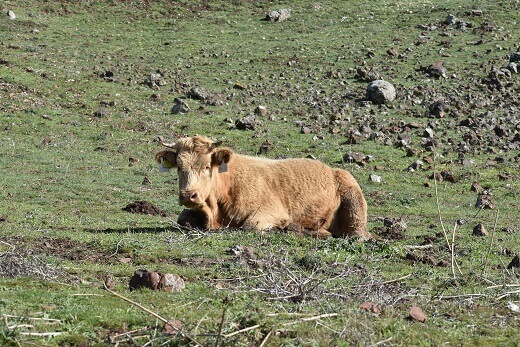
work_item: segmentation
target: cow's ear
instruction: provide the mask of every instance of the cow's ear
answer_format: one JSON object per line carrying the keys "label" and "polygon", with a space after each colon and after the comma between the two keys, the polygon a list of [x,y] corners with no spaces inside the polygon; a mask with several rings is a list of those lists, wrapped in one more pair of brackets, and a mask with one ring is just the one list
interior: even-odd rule
{"label": "cow's ear", "polygon": [[222,141],[217,141],[219,142],[214,142],[210,145],[209,150],[210,153],[212,151],[221,145],[222,143]]}
{"label": "cow's ear", "polygon": [[215,150],[212,154],[212,164],[216,165],[227,164],[230,160],[233,153],[230,149],[226,148],[220,148]]}
{"label": "cow's ear", "polygon": [[165,150],[158,152],[155,156],[155,161],[160,164],[159,165],[159,170],[162,171],[167,171],[171,168],[176,167],[177,161],[177,154],[175,151],[171,150]]}

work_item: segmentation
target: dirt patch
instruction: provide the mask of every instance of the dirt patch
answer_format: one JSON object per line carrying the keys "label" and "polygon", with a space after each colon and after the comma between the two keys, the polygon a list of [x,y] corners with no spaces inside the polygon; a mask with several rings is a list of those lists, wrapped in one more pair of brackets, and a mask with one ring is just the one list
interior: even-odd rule
{"label": "dirt patch", "polygon": [[10,238],[9,243],[15,247],[15,249],[23,249],[25,253],[32,255],[41,255],[52,256],[63,259],[74,261],[108,262],[109,255],[104,253],[91,244],[78,242],[70,239],[56,238],[56,239],[45,237],[30,240],[21,238]]}
{"label": "dirt patch", "polygon": [[155,216],[156,215],[166,217],[169,215],[168,214],[160,209],[149,202],[145,201],[135,201],[135,202],[128,204],[125,208],[124,206],[123,210],[131,213],[135,213],[151,215]]}

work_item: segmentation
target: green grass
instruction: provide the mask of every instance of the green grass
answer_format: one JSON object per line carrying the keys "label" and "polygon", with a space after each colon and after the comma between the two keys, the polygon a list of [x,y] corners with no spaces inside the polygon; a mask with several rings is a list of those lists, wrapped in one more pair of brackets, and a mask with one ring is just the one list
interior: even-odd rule
{"label": "green grass", "polygon": [[[506,140],[493,138],[493,126],[477,128],[479,139],[464,156],[474,164],[460,166],[457,147],[475,129],[458,125],[469,117],[479,120],[506,119],[511,141],[517,133],[519,76],[513,74],[502,91],[490,90],[482,82],[493,66],[501,67],[518,47],[519,4],[511,1],[422,1],[372,2],[304,1],[289,5],[283,2],[231,1],[85,1],[7,1],[0,5],[2,11],[14,10],[17,20],[0,19],[0,216],[8,216],[0,225],[0,261],[12,258],[35,269],[59,272],[59,277],[32,276],[0,277],[0,311],[6,321],[0,325],[0,346],[99,346],[188,345],[188,340],[160,333],[163,324],[154,317],[102,289],[103,278],[109,273],[115,277],[115,291],[168,319],[180,319],[185,332],[206,346],[215,345],[224,311],[223,335],[258,324],[255,329],[220,339],[220,345],[259,346],[350,346],[375,344],[433,346],[440,345],[519,346],[519,315],[506,307],[508,302],[519,303],[518,286],[518,269],[505,269],[514,254],[519,254],[518,150],[504,148]],[[350,170],[364,190],[369,207],[369,226],[377,239],[365,243],[335,239],[319,241],[278,232],[263,234],[250,230],[227,230],[196,235],[171,226],[179,212],[176,177],[158,173],[152,157],[159,148],[157,135],[169,141],[195,133],[215,137],[238,152],[254,156],[265,141],[273,143],[265,157],[316,157],[329,165]],[[136,268],[180,274],[186,281],[186,290],[179,293],[128,290],[128,282]],[[363,102],[367,82],[355,79],[357,67],[373,69],[397,87],[397,100],[381,107]],[[439,204],[450,241],[456,220],[467,221],[456,228],[455,253],[462,274],[451,275],[451,258],[437,215],[436,193],[429,176],[436,170],[452,170],[459,180],[437,184]],[[405,170],[411,163],[430,154],[421,143],[425,127],[433,127],[438,140],[436,166],[427,163],[414,173]],[[267,107],[269,114],[254,131],[240,131],[227,123],[251,114],[259,104]],[[121,209],[134,200],[147,200],[170,214],[169,218],[132,214]],[[469,189],[475,180],[491,191],[498,210],[475,210],[476,194]],[[383,217],[402,218],[407,224],[403,239],[390,239],[384,232]],[[418,124],[410,129],[413,157],[394,145],[403,127],[399,124]],[[222,103],[216,106],[185,97],[190,87],[204,88]],[[371,132],[386,132],[382,138],[351,143],[349,137],[362,125],[371,127]],[[268,11],[289,6],[293,17],[284,23],[262,21]],[[443,59],[448,79],[434,79],[419,69]],[[226,252],[236,244],[252,247],[257,260],[250,263]],[[428,115],[428,105],[439,98],[449,105],[448,117],[436,119]],[[466,31],[441,25],[448,12],[471,24]],[[170,114],[174,97],[184,97],[192,110],[186,115]],[[342,159],[350,151],[373,156],[363,168]],[[408,319],[408,309],[418,304],[429,317],[424,324]],[[160,71],[167,84],[153,89],[143,83],[149,74]],[[474,237],[471,230],[479,222],[496,235],[490,249],[490,237]],[[381,304],[381,314],[362,311],[358,306],[366,300]],[[285,299],[272,290],[278,285],[300,295]],[[31,336],[24,333],[60,332],[56,337]],[[472,30],[490,22],[494,29],[485,33]],[[432,239],[431,249],[408,249]],[[383,184],[369,181],[370,173],[382,176]],[[511,172],[510,180],[499,180],[498,173]],[[247,85],[247,90],[233,89],[235,82]],[[301,132],[302,125],[314,129],[309,135]],[[483,16],[470,15],[472,9],[483,10]],[[430,32],[417,26],[436,25]],[[395,49],[400,56],[389,56],[388,49]],[[494,167],[486,165],[488,158],[498,162]],[[319,320],[298,320],[328,314]],[[415,253],[416,261],[407,259],[407,253]],[[32,318],[57,319],[56,323]],[[114,78],[102,78],[111,71]],[[143,185],[146,176],[153,183]]]}

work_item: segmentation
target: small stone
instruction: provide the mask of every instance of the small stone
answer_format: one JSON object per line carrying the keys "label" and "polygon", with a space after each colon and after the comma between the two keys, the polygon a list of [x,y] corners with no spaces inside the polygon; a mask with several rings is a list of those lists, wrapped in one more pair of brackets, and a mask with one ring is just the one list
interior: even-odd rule
{"label": "small stone", "polygon": [[473,229],[473,235],[478,236],[488,236],[488,233],[486,229],[482,223],[478,223]]}
{"label": "small stone", "polygon": [[259,126],[259,122],[256,116],[254,115],[250,115],[243,118],[236,120],[235,123],[236,128],[240,130],[254,130]]}
{"label": "small stone", "polygon": [[7,16],[8,16],[10,20],[15,20],[16,18],[16,16],[14,12],[10,10],[7,12]]}
{"label": "small stone", "polygon": [[422,310],[419,306],[414,306],[410,308],[409,315],[411,318],[420,322],[425,322],[427,318],[423,311]]}
{"label": "small stone", "polygon": [[515,255],[514,257],[508,265],[507,268],[508,269],[516,268],[520,268],[520,257],[519,255]]}
{"label": "small stone", "polygon": [[374,174],[371,174],[369,177],[371,181],[377,183],[381,183],[382,181],[382,177]]}
{"label": "small stone", "polygon": [[460,21],[452,14],[448,14],[445,20],[445,23],[449,25],[455,24],[456,23]]}
{"label": "small stone", "polygon": [[243,90],[247,90],[248,88],[249,87],[245,84],[241,83],[235,83],[233,87],[234,89]]}
{"label": "small stone", "polygon": [[146,176],[143,180],[142,185],[151,185],[152,183],[152,181],[147,177]]}
{"label": "small stone", "polygon": [[235,245],[228,250],[227,253],[241,258],[252,259],[256,258],[255,257],[252,247],[240,245]]}
{"label": "small stone", "polygon": [[255,114],[259,116],[265,117],[267,114],[267,108],[264,106],[258,106],[255,110]]}
{"label": "small stone", "polygon": [[476,201],[475,207],[481,209],[494,209],[494,204],[492,200],[492,196],[487,194],[479,194],[477,198],[477,203]]}
{"label": "small stone", "polygon": [[175,104],[172,108],[171,111],[172,114],[185,114],[189,112],[190,110],[189,106],[188,105],[184,100],[179,98],[175,98],[174,100]]}
{"label": "small stone", "polygon": [[444,66],[444,61],[440,60],[430,65],[430,66],[424,69],[425,72],[432,77],[443,78],[447,78],[446,72],[446,68]]}
{"label": "small stone", "polygon": [[115,281],[113,277],[114,276],[110,274],[106,274],[104,280],[104,284],[108,289],[113,290],[115,287]]}
{"label": "small stone", "polygon": [[179,292],[185,289],[185,283],[183,279],[179,275],[175,274],[170,274],[169,273],[161,275],[160,280],[158,284],[158,288],[164,291],[175,292]]}
{"label": "small stone", "polygon": [[373,302],[367,301],[368,302],[364,302],[360,305],[360,309],[366,311],[371,312],[376,314],[380,314],[381,312],[381,306],[378,304]]}
{"label": "small stone", "polygon": [[407,169],[407,171],[413,172],[421,168],[424,164],[421,160],[416,160],[416,161],[409,165]]}
{"label": "small stone", "polygon": [[158,273],[154,271],[142,270],[136,270],[133,276],[130,280],[129,285],[131,291],[142,288],[148,288],[154,290],[158,290],[161,277]]}
{"label": "small stone", "polygon": [[510,62],[520,62],[520,51],[516,52],[511,53],[510,58],[509,57]]}
{"label": "small stone", "polygon": [[433,138],[434,134],[434,131],[430,128],[426,128],[424,131],[423,136],[429,138]]}

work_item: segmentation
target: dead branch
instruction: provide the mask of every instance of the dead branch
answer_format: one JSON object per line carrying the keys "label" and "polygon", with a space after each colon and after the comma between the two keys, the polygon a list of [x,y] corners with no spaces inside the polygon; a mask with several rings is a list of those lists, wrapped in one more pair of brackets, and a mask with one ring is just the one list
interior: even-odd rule
{"label": "dead branch", "polygon": [[246,328],[236,331],[235,332],[224,335],[223,336],[223,337],[228,338],[236,335],[241,333],[256,329],[257,328],[261,326],[261,325],[258,324],[247,328]]}
{"label": "dead branch", "polygon": [[338,316],[338,314],[336,313],[327,313],[329,314],[324,314],[316,316],[303,318],[291,322],[285,323],[283,325],[284,327],[305,322],[307,322],[322,319],[320,318],[325,318]]}
{"label": "dead branch", "polygon": [[494,224],[492,232],[489,246],[483,265],[481,276],[484,276],[488,263],[490,253],[493,245],[496,228],[499,214],[499,208],[497,207]]}

